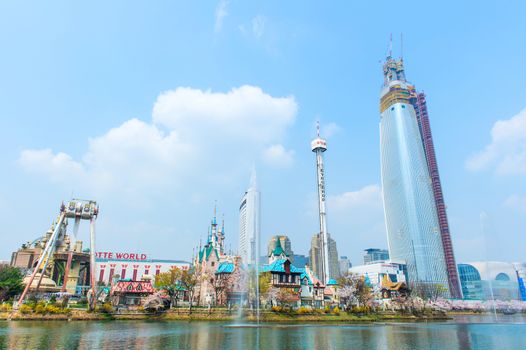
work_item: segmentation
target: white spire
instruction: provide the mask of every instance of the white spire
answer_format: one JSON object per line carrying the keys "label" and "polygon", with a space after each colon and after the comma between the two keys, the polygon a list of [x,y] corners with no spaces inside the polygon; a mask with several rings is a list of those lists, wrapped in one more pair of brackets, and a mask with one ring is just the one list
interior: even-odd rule
{"label": "white spire", "polygon": [[249,188],[250,189],[257,190],[257,182],[256,169],[254,164],[252,165],[251,174]]}

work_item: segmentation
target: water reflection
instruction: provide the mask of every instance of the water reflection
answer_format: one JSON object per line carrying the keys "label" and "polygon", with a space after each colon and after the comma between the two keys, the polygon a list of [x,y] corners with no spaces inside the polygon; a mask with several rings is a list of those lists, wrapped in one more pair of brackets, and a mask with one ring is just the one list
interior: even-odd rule
{"label": "water reflection", "polygon": [[487,323],[487,318],[459,317],[454,322],[432,323],[400,323],[357,325],[291,325],[265,324],[261,327],[241,327],[222,323],[192,322],[116,321],[100,322],[42,322],[20,321],[0,322],[0,349],[183,349],[337,349],[341,348],[394,349],[480,349],[525,348],[526,340],[526,318],[521,315],[506,319],[508,323]]}

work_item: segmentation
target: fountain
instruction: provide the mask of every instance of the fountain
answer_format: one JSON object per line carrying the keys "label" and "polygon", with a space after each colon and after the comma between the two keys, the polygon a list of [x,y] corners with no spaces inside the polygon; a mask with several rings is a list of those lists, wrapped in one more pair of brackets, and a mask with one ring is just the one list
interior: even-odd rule
{"label": "fountain", "polygon": [[[488,251],[488,231],[490,227],[490,220],[489,215],[485,212],[480,213],[480,219],[482,234],[484,238],[485,244],[486,266],[487,273],[489,274]],[[489,281],[489,287],[491,302],[491,306],[493,310],[494,319],[497,324],[498,322],[498,318],[496,308],[496,301],[494,296],[493,285],[491,278]]]}

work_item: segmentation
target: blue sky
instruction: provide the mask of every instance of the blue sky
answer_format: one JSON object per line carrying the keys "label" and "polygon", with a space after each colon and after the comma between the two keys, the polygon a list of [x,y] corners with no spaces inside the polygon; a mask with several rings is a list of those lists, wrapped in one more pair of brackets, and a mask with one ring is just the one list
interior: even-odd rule
{"label": "blue sky", "polygon": [[[0,5],[0,116],[3,126],[0,130],[0,199],[2,239],[0,258],[6,259],[21,243],[34,239],[48,228],[61,202],[73,196],[98,200],[102,211],[97,225],[99,250],[144,252],[158,258],[190,259],[194,247],[205,236],[215,200],[225,217],[228,246],[237,247],[239,201],[248,183],[251,165],[256,164],[263,203],[263,241],[275,234],[290,235],[294,252],[307,254],[312,234],[317,230],[314,156],[308,147],[319,118],[329,149],[326,154],[329,230],[337,242],[340,255],[348,255],[353,263],[360,263],[363,248],[387,246],[380,195],[378,101],[382,77],[380,61],[385,58],[389,34],[393,32],[395,56],[400,54],[399,33],[403,33],[407,78],[426,93],[457,261],[489,260],[524,261],[526,241],[526,96],[524,4],[518,1],[476,3],[442,2],[432,5],[410,0],[395,6],[390,2],[320,2],[286,1],[247,2],[233,1],[158,2],[124,1],[78,3],[4,2]],[[482,230],[480,216],[484,211],[492,224]],[[86,240],[86,226],[78,238]]]}

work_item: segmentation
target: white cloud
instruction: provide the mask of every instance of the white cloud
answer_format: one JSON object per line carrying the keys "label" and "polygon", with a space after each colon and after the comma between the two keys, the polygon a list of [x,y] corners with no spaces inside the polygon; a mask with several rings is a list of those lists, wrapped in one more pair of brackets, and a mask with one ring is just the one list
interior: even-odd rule
{"label": "white cloud", "polygon": [[355,263],[360,262],[359,258],[363,249],[370,247],[387,248],[387,243],[382,198],[382,194],[380,186],[373,184],[364,187],[356,191],[345,192],[337,195],[330,195],[328,198],[327,208],[328,214],[329,230],[337,241],[339,251],[343,256],[350,253]]}
{"label": "white cloud", "polygon": [[110,190],[121,190],[125,192],[133,192],[145,188],[152,188],[167,184],[171,179],[171,173],[180,168],[183,162],[187,162],[192,153],[192,146],[185,144],[178,139],[174,131],[165,133],[153,125],[145,123],[136,119],[132,119],[117,127],[109,130],[106,134],[89,140],[89,146],[87,151],[80,161],[75,161],[67,154],[60,152],[55,154],[49,149],[23,151],[19,159],[19,164],[28,171],[48,176],[51,180],[69,185],[76,184],[80,187],[86,184],[88,191],[94,191],[98,194]]}
{"label": "white cloud", "polygon": [[262,38],[265,35],[267,23],[267,18],[262,15],[258,15],[251,19],[250,25],[239,25],[238,27],[242,35],[246,37],[251,38],[258,40]]}
{"label": "white cloud", "polygon": [[215,24],[214,28],[215,32],[219,32],[222,30],[223,24],[225,18],[228,14],[228,9],[229,1],[227,0],[220,0],[216,8],[215,15]]}
{"label": "white cloud", "polygon": [[259,39],[260,38],[264,35],[266,19],[263,15],[258,15],[252,19],[252,34],[253,34],[255,38]]}
{"label": "white cloud", "polygon": [[383,210],[382,201],[382,195],[380,187],[377,185],[368,185],[357,191],[351,192],[345,192],[339,195],[329,196],[328,200],[331,211],[338,213],[342,213],[360,209],[372,209],[381,211]]}
{"label": "white cloud", "polygon": [[272,166],[279,167],[289,167],[293,164],[294,156],[294,150],[287,150],[280,144],[270,146],[263,151],[263,158],[264,162]]}
{"label": "white cloud", "polygon": [[81,164],[75,161],[67,154],[61,152],[54,154],[51,149],[30,149],[22,151],[22,152],[18,161],[20,165],[27,169],[29,171],[42,174],[47,176],[54,181],[64,181],[68,182],[78,180],[84,180],[85,171]]}
{"label": "white cloud", "polygon": [[340,126],[333,122],[331,122],[325,125],[322,125],[321,130],[321,136],[325,138],[329,138],[333,136],[342,130],[342,129]]}
{"label": "white cloud", "polygon": [[514,195],[512,195],[506,199],[504,203],[505,206],[509,208],[513,209],[526,214],[526,196]]}
{"label": "white cloud", "polygon": [[522,175],[526,174],[526,108],[508,120],[500,120],[495,123],[491,131],[492,141],[483,151],[469,158],[466,163],[466,167],[472,171],[477,171],[492,168],[494,168],[496,173],[500,175]]}
{"label": "white cloud", "polygon": [[[137,197],[148,196],[153,192],[184,187],[185,180],[191,180],[197,187],[206,182],[223,183],[235,181],[232,174],[251,163],[269,146],[280,142],[289,126],[293,123],[297,112],[297,105],[293,97],[273,97],[265,93],[259,87],[243,86],[224,93],[218,93],[188,88],[180,88],[162,93],[153,106],[153,123],[131,119],[99,136],[89,140],[87,150],[78,161],[64,153],[54,153],[49,149],[22,151],[18,163],[30,172],[44,175],[54,181],[68,185],[75,183],[75,191],[80,186],[85,186],[85,190],[99,197],[105,194],[119,192]],[[284,151],[281,161],[284,165],[291,156],[290,151]],[[280,160],[277,154],[274,161]]]}
{"label": "white cloud", "polygon": [[293,123],[297,112],[297,105],[293,96],[276,98],[264,93],[259,87],[245,85],[231,90],[226,93],[221,93],[189,88],[179,88],[161,94],[156,101],[153,112],[154,123],[178,130],[183,137],[192,139],[206,137],[211,137],[210,132],[219,137],[227,138],[234,137],[254,142],[267,143],[278,140],[283,136],[285,129]]}

